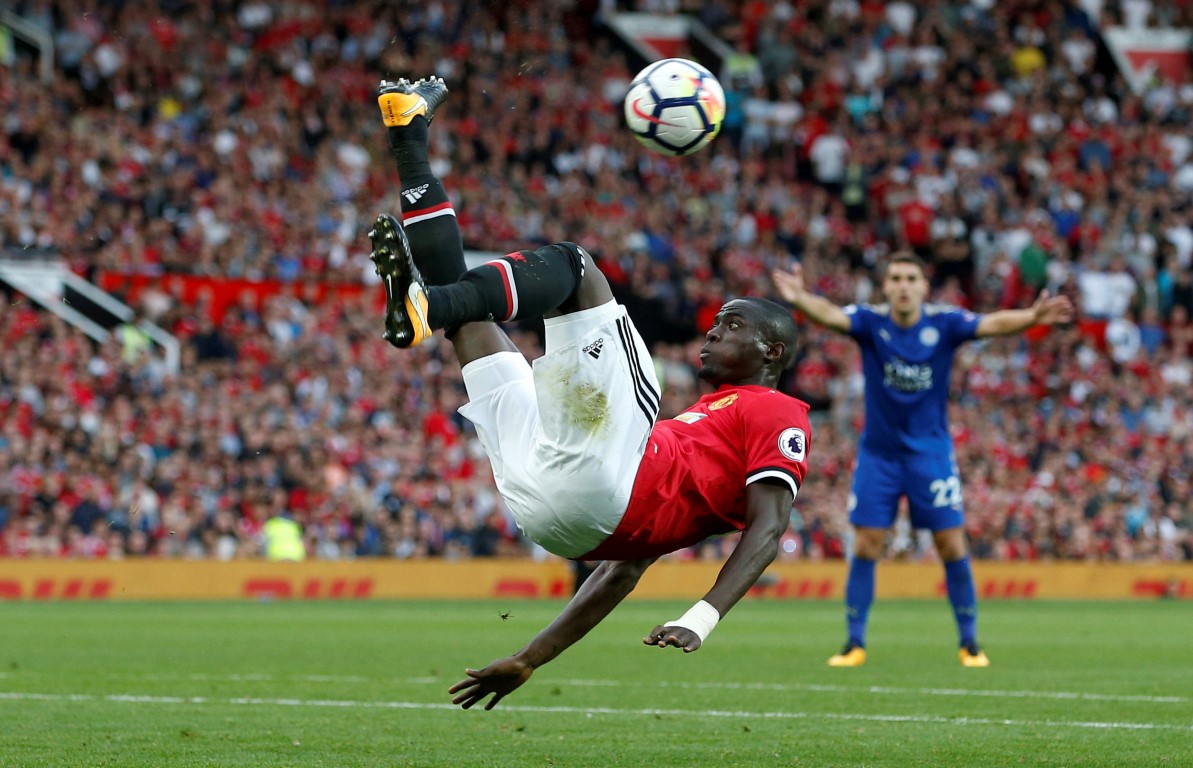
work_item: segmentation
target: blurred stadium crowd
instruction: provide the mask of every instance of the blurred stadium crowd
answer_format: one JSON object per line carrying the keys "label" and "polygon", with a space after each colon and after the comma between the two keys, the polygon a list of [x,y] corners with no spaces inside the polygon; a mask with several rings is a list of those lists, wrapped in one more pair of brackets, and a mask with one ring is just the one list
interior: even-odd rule
{"label": "blurred stadium crowd", "polygon": [[[1116,70],[1099,35],[1105,24],[1193,26],[1192,5],[1174,0],[971,2],[647,0],[620,9],[692,13],[735,50],[718,71],[731,99],[723,134],[707,151],[678,161],[647,154],[620,125],[621,97],[638,64],[596,20],[597,2],[441,2],[16,0],[12,9],[56,38],[55,79],[39,82],[32,55],[0,68],[0,248],[57,250],[79,274],[185,274],[285,280],[296,288],[221,312],[158,288],[140,294],[137,311],[185,341],[181,372],[172,375],[129,327],[101,346],[11,291],[0,306],[0,554],[15,557],[257,557],[264,520],[285,513],[302,524],[310,558],[538,555],[507,519],[471,429],[454,411],[464,398],[458,365],[442,340],[400,354],[384,344],[365,231],[378,210],[398,210],[396,178],[373,101],[380,76],[444,75],[453,92],[432,126],[433,163],[451,193],[468,248],[502,252],[565,238],[594,252],[656,354],[668,417],[700,395],[695,366],[700,334],[726,296],[770,294],[768,271],[798,258],[821,292],[842,304],[876,300],[877,269],[892,247],[911,247],[932,264],[936,299],[980,310],[1027,305],[1041,288],[1071,294],[1082,316],[1072,328],[966,346],[957,358],[952,415],[974,553],[988,559],[1192,560],[1193,304],[1193,83],[1157,84],[1136,95]],[[782,558],[843,557],[851,464],[861,410],[860,360],[850,340],[805,325],[799,365],[786,386],[815,407],[812,478],[797,500]],[[310,282],[370,284],[366,297],[324,303],[303,298]],[[898,534],[892,556],[926,557],[913,534]],[[722,557],[729,541],[713,541],[677,557]],[[516,332],[531,357],[539,339],[530,324]]]}

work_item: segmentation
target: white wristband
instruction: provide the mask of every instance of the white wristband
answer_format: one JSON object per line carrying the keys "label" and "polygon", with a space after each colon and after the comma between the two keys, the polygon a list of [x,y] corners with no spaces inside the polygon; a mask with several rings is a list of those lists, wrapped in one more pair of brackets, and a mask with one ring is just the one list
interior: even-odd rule
{"label": "white wristband", "polygon": [[704,600],[700,600],[689,609],[684,615],[677,619],[666,623],[665,626],[682,627],[695,633],[703,643],[719,621],[720,615],[716,608]]}

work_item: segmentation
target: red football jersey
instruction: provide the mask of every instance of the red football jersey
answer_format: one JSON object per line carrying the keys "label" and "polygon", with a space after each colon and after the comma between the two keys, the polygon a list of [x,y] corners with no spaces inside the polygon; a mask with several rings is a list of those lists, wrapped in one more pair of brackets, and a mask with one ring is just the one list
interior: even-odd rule
{"label": "red football jersey", "polygon": [[732,386],[726,384],[675,418],[658,422],[652,431],[635,480],[630,503],[617,528],[607,540],[582,559],[635,559],[660,555],[696,544],[708,537],[743,529],[746,506],[746,485],[766,478],[788,483],[795,496],[806,474],[811,429],[808,419],[809,405],[776,390],[756,385]]}

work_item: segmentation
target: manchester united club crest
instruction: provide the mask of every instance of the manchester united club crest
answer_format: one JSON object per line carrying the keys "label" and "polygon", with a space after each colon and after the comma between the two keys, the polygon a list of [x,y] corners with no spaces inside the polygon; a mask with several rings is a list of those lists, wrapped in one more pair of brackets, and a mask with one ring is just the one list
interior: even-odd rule
{"label": "manchester united club crest", "polygon": [[708,406],[709,411],[716,411],[727,407],[733,404],[737,400],[739,396],[736,392],[725,397],[715,401]]}

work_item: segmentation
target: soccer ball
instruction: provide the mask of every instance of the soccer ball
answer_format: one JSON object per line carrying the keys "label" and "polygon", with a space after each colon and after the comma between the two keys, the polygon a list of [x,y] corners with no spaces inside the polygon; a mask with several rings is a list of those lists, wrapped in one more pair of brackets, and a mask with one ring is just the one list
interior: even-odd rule
{"label": "soccer ball", "polygon": [[708,69],[692,61],[679,58],[669,58],[652,63],[639,72],[630,85],[624,103],[624,110],[628,127],[643,145],[662,154],[676,156],[691,154],[708,145],[719,131],[725,115],[725,96],[721,85]]}

